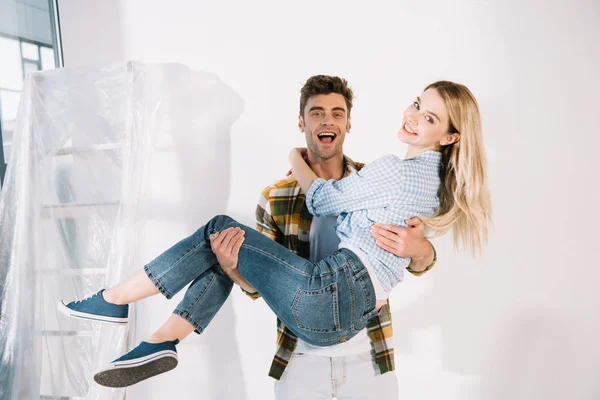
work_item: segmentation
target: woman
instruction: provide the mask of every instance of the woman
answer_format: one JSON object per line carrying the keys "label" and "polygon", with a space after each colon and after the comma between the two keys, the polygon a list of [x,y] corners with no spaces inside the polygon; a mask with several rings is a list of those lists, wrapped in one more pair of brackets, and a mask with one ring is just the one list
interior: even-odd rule
{"label": "woman", "polygon": [[378,247],[369,230],[375,222],[402,225],[407,219],[418,215],[435,234],[441,234],[453,227],[455,243],[467,245],[476,254],[486,241],[490,215],[490,200],[485,184],[485,163],[477,101],[465,86],[445,81],[430,84],[421,96],[405,110],[398,138],[409,146],[405,160],[390,155],[377,160],[355,173],[339,181],[318,179],[304,160],[304,149],[293,149],[290,154],[293,173],[305,192],[308,209],[314,216],[339,215],[336,231],[341,241],[339,250],[316,263],[309,262],[250,228],[244,226],[226,216],[217,216],[189,237],[179,242],[122,283],[83,300],[69,303],[59,302],[59,309],[69,316],[115,323],[126,323],[129,303],[160,293],[170,298],[191,282],[183,299],[171,317],[154,335],[95,375],[96,383],[112,387],[125,387],[174,368],[177,364],[176,343],[193,331],[202,332],[228,297],[232,284],[219,268],[217,260],[211,249],[210,235],[229,229],[242,229],[246,238],[239,252],[239,272],[257,290],[283,323],[299,338],[312,345],[327,346],[346,341],[364,328],[386,301],[393,287],[402,280],[402,274],[410,259],[397,257]]}

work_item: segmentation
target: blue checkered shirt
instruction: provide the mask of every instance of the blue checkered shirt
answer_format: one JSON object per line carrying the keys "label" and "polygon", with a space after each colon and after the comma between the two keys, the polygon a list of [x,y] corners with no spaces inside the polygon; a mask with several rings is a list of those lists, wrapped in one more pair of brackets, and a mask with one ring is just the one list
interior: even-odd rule
{"label": "blue checkered shirt", "polygon": [[414,217],[432,217],[439,206],[438,192],[441,182],[439,174],[441,165],[441,153],[429,150],[413,158],[403,160],[393,155],[388,155],[368,164],[360,170],[338,181],[318,178],[312,184],[306,196],[306,202],[309,212],[315,216],[338,216],[336,231],[341,240],[340,247],[358,248],[366,254],[369,262],[384,290],[389,293],[393,287],[403,279],[403,271],[410,263],[410,258],[399,257],[380,248],[376,243],[370,232],[371,225],[376,222],[402,226],[406,226],[405,220]]}

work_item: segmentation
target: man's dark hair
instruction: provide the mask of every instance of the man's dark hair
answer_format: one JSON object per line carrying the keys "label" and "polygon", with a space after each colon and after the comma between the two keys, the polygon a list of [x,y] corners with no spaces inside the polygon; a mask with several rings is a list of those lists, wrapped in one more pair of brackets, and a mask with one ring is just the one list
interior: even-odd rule
{"label": "man's dark hair", "polygon": [[352,106],[353,94],[353,90],[349,87],[348,82],[344,79],[336,76],[320,75],[316,75],[309,78],[301,89],[300,108],[300,115],[304,117],[304,109],[309,98],[316,95],[335,93],[340,94],[345,98],[348,114],[349,117]]}

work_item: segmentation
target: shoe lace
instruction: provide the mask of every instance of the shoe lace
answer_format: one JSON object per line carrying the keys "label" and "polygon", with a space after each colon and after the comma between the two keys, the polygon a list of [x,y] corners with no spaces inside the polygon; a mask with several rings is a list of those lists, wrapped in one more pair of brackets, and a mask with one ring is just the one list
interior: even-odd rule
{"label": "shoe lace", "polygon": [[99,294],[100,293],[96,292],[80,300],[77,300],[73,303],[75,304],[82,303],[87,301],[91,299]]}

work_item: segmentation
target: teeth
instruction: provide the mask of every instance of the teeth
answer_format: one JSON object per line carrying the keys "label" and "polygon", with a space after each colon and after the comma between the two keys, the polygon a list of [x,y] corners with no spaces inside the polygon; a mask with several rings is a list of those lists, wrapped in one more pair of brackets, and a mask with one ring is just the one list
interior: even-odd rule
{"label": "teeth", "polygon": [[318,134],[318,137],[335,137],[335,134],[333,133],[326,132]]}
{"label": "teeth", "polygon": [[405,129],[410,133],[414,133],[412,134],[416,133],[411,129],[410,128],[407,124],[405,124]]}

